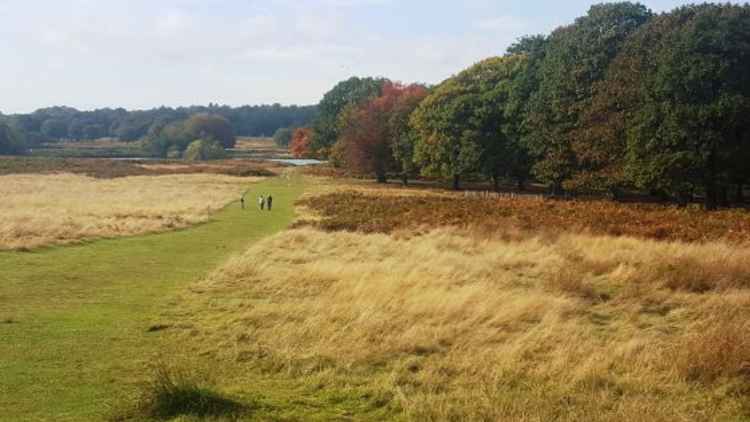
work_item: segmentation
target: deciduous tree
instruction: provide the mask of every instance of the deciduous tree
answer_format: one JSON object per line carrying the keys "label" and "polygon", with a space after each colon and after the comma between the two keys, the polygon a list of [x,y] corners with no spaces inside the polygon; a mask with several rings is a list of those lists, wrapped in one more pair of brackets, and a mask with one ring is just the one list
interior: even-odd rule
{"label": "deciduous tree", "polygon": [[517,177],[526,179],[519,167],[528,166],[525,148],[520,144],[519,125],[515,109],[511,107],[514,83],[527,69],[528,59],[524,54],[504,57],[496,57],[482,61],[444,82],[425,98],[413,114],[411,122],[419,135],[415,150],[415,158],[423,167],[424,173],[444,177],[453,177],[453,189],[458,189],[461,176],[472,171],[480,171],[494,180],[496,185],[501,177]]}
{"label": "deciduous tree", "polygon": [[610,63],[615,57],[626,39],[653,15],[645,6],[636,3],[622,2],[592,6],[586,16],[577,19],[574,24],[555,30],[548,39],[540,69],[541,73],[540,85],[530,102],[530,111],[526,117],[526,126],[529,130],[524,140],[538,159],[533,170],[539,179],[552,185],[555,191],[561,190],[564,181],[568,180],[575,174],[578,164],[573,144],[576,129],[580,126],[582,112],[589,104],[594,83],[603,79]]}
{"label": "deciduous tree", "polygon": [[311,147],[312,143],[313,132],[311,128],[298,128],[294,131],[290,145],[290,151],[295,158],[311,158],[313,154]]}
{"label": "deciduous tree", "polygon": [[726,198],[728,183],[747,177],[747,162],[739,164],[736,158],[749,156],[750,71],[750,6],[705,4],[681,7],[668,14],[660,15],[633,36],[615,63],[607,86],[619,86],[637,96],[623,107],[626,147],[626,170],[629,178],[641,189],[661,189],[676,195],[690,193],[696,186],[703,189],[706,209],[713,209]]}
{"label": "deciduous tree", "polygon": [[409,115],[426,94],[426,89],[419,84],[405,85],[388,81],[383,86],[381,95],[358,105],[353,104],[344,109],[340,117],[340,135],[337,148],[342,151],[345,164],[352,172],[362,174],[374,174],[378,182],[385,182],[389,171],[398,170],[402,175],[402,180],[406,180],[412,168],[413,137],[408,122]]}
{"label": "deciduous tree", "polygon": [[353,77],[347,80],[340,82],[324,95],[318,106],[318,114],[313,123],[314,135],[311,148],[319,156],[327,158],[333,146],[337,142],[339,135],[339,117],[344,108],[352,104],[359,104],[380,95],[384,79],[380,78],[365,78]]}

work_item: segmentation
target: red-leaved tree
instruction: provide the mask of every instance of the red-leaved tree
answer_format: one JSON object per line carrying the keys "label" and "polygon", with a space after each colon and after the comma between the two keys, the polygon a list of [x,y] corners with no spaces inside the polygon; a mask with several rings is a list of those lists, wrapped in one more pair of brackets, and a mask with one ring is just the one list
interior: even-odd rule
{"label": "red-leaved tree", "polygon": [[[361,174],[374,174],[378,182],[385,183],[390,170],[404,170],[402,162],[405,158],[405,151],[410,149],[403,142],[409,142],[412,138],[408,136],[408,116],[426,94],[426,89],[420,85],[405,85],[388,81],[384,84],[381,95],[359,105],[351,105],[344,109],[339,118],[339,137],[337,149],[341,150],[344,163],[351,172]],[[407,154],[406,161],[411,162],[411,154]],[[398,146],[396,151],[393,146]]]}
{"label": "red-leaved tree", "polygon": [[309,128],[297,128],[293,133],[289,148],[292,155],[296,158],[311,158],[312,156],[311,146],[312,142],[312,130]]}

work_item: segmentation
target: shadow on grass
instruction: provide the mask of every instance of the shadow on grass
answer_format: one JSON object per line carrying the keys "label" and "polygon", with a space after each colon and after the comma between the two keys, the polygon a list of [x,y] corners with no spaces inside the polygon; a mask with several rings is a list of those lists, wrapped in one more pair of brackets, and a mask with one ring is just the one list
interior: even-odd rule
{"label": "shadow on grass", "polygon": [[258,404],[244,404],[227,397],[212,388],[197,381],[197,377],[186,372],[172,369],[160,364],[155,370],[152,380],[143,385],[141,392],[135,405],[126,407],[114,412],[110,420],[120,422],[142,420],[167,420],[182,416],[228,420],[233,420],[241,416],[250,414]]}

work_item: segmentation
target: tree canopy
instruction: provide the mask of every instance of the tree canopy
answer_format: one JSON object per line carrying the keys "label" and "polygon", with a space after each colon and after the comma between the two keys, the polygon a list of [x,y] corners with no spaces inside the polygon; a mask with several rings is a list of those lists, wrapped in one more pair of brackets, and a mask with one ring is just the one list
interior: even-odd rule
{"label": "tree canopy", "polygon": [[555,30],[546,41],[544,57],[540,64],[539,87],[530,99],[529,112],[526,117],[526,133],[525,142],[537,158],[533,171],[540,180],[550,183],[559,190],[564,182],[575,174],[577,163],[576,156],[572,146],[576,129],[580,126],[581,115],[591,101],[593,84],[604,77],[611,61],[615,58],[626,39],[653,16],[651,11],[639,3],[622,2],[592,6],[586,15],[577,19],[573,24]]}
{"label": "tree canopy", "polygon": [[[658,16],[631,37],[614,63],[606,80],[599,87],[599,121],[592,122],[591,127],[606,135],[605,128],[611,128],[603,147],[610,146],[609,150],[595,149],[598,154],[607,154],[610,160],[620,164],[625,180],[642,189],[658,190],[677,196],[691,196],[697,187],[702,187],[707,208],[713,208],[721,201],[725,201],[728,183],[743,183],[748,176],[747,158],[750,154],[750,72],[750,8],[746,6],[705,4],[681,7],[670,13]],[[620,92],[624,100],[618,103],[605,100]]]}
{"label": "tree canopy", "polygon": [[518,79],[528,67],[528,59],[524,54],[486,59],[442,83],[420,105],[412,116],[412,124],[419,134],[415,150],[415,159],[422,166],[425,174],[453,178],[454,188],[458,188],[461,175],[474,171],[478,171],[493,179],[496,185],[501,177],[515,177],[522,182],[527,178],[528,162],[526,151],[520,142],[520,122],[516,117],[512,102],[514,87]]}
{"label": "tree canopy", "polygon": [[335,85],[331,90],[326,93],[318,105],[318,114],[312,125],[313,130],[312,149],[316,154],[327,158],[333,146],[339,138],[339,117],[342,111],[349,105],[357,105],[381,94],[382,87],[385,82],[383,78],[366,78],[352,77]]}

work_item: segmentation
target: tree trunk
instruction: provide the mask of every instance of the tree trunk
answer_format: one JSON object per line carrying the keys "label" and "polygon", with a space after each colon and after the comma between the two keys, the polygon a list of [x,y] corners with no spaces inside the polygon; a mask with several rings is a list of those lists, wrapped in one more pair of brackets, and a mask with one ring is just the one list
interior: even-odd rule
{"label": "tree trunk", "polygon": [[712,150],[708,158],[708,166],[707,173],[705,176],[704,186],[705,190],[704,207],[707,210],[715,210],[717,207],[717,186],[715,174],[716,174],[715,151]]}
{"label": "tree trunk", "polygon": [[460,189],[460,175],[456,174],[454,174],[453,177],[453,182],[452,186],[453,190],[457,190],[456,191]]}
{"label": "tree trunk", "polygon": [[715,210],[717,207],[717,195],[715,181],[711,178],[705,182],[705,189],[704,208],[707,210]]}
{"label": "tree trunk", "polygon": [[722,207],[728,207],[730,203],[729,202],[728,188],[725,184],[721,184],[718,189],[718,205]]}
{"label": "tree trunk", "polygon": [[621,197],[621,193],[619,188],[615,186],[609,188],[609,190],[610,196],[613,201],[619,201]]}
{"label": "tree trunk", "polygon": [[403,186],[408,186],[408,175],[407,173],[403,173],[402,176],[402,182]]}
{"label": "tree trunk", "polygon": [[552,185],[552,195],[555,196],[560,196],[563,194],[563,190],[562,185],[560,182],[555,181]]}
{"label": "tree trunk", "polygon": [[497,175],[493,175],[492,177],[493,185],[495,192],[499,192],[499,187],[500,189],[499,182],[499,178]]}
{"label": "tree trunk", "polygon": [[385,183],[387,182],[387,178],[385,173],[383,172],[378,172],[377,171],[376,176],[377,183]]}
{"label": "tree trunk", "polygon": [[693,201],[694,197],[692,191],[685,190],[683,191],[678,192],[677,197],[677,201],[679,206],[682,207],[686,207],[689,203]]}
{"label": "tree trunk", "polygon": [[747,202],[746,201],[745,195],[744,192],[744,185],[743,183],[739,183],[738,186],[738,192],[737,190],[738,195],[737,196],[738,202],[743,203]]}

